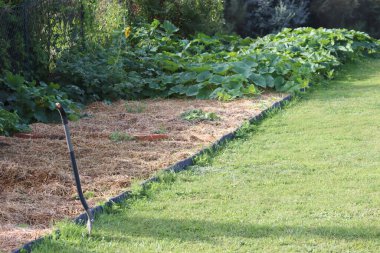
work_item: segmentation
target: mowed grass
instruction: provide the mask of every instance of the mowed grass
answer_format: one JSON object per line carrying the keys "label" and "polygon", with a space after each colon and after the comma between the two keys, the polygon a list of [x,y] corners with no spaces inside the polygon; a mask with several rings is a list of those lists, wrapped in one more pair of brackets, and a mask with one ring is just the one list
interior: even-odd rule
{"label": "mowed grass", "polygon": [[319,87],[285,109],[277,112],[258,125],[251,128],[251,132],[239,139],[231,142],[211,159],[208,165],[196,166],[190,170],[176,175],[162,174],[162,182],[153,184],[146,190],[136,190],[136,197],[98,217],[91,237],[82,236],[86,230],[68,222],[59,225],[60,235],[47,240],[32,252],[328,252],[380,252],[380,60],[366,60],[362,63],[345,67],[338,78],[324,87]]}

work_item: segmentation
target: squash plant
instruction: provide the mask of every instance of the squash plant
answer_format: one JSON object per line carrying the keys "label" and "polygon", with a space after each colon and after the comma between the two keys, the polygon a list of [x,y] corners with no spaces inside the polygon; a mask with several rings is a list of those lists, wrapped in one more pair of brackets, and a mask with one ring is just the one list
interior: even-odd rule
{"label": "squash plant", "polygon": [[97,50],[73,56],[68,54],[63,64],[57,63],[57,71],[67,78],[66,83],[78,85],[90,99],[106,99],[181,96],[209,99],[229,100],[241,97],[254,96],[261,89],[270,89],[286,92],[297,92],[313,83],[318,83],[321,78],[332,78],[337,68],[345,62],[380,51],[380,42],[364,33],[342,29],[318,29],[308,28],[284,29],[280,32],[256,39],[247,38],[231,35],[221,35],[209,36],[201,33],[197,34],[191,39],[178,36],[178,29],[168,21],[161,23],[156,20],[152,23],[134,27],[128,27],[128,37],[125,29],[115,32],[112,42],[108,47],[96,46]]}
{"label": "squash plant", "polygon": [[161,24],[157,21],[148,28],[141,27],[124,43],[125,51],[130,52],[124,56],[131,58],[150,72],[143,69],[135,70],[141,76],[140,80],[144,84],[143,93],[149,96],[156,94],[167,96],[179,95],[206,99],[206,98],[226,100],[257,94],[257,88],[271,88],[279,91],[296,92],[302,88],[308,87],[310,83],[318,81],[320,77],[333,78],[334,69],[348,60],[354,60],[364,55],[368,55],[379,51],[379,42],[364,33],[342,29],[317,29],[309,28],[285,29],[279,33],[254,40],[249,38],[243,38],[236,36],[226,36],[218,35],[213,37],[202,34],[197,34],[192,41],[175,36],[176,29],[167,29],[168,23]]}

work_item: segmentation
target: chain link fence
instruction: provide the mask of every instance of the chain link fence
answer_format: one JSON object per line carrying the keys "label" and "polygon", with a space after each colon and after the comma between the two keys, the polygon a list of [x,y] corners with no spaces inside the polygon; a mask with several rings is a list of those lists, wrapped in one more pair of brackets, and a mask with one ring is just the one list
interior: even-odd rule
{"label": "chain link fence", "polygon": [[[95,33],[94,25],[101,27],[105,25],[99,22],[104,22],[104,18],[109,14],[110,10],[114,11],[115,7],[115,3],[125,8],[128,1],[114,0],[83,1],[77,0],[25,0],[22,4],[9,6],[7,5],[0,7],[0,73],[5,70],[9,70],[15,73],[22,73],[26,76],[32,78],[46,78],[54,67],[56,61],[60,56],[62,52],[76,46],[85,47],[86,41],[87,33]],[[97,2],[90,6],[87,2]],[[99,24],[95,24],[97,18]],[[121,10],[117,15],[121,15]]]}
{"label": "chain link fence", "polygon": [[1,23],[0,28],[0,66],[1,70],[6,69],[15,70],[19,70],[24,67],[22,62],[24,62],[26,47],[25,38],[27,34],[26,31],[26,24],[23,24],[23,22],[18,22],[24,15],[23,6],[14,6],[12,7],[2,7],[0,10],[0,19]]}

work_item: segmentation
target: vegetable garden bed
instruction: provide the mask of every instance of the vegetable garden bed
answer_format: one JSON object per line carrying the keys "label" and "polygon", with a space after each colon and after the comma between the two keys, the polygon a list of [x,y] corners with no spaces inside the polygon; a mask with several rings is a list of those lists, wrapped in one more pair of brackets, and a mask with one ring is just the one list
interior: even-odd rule
{"label": "vegetable garden bed", "polygon": [[[201,149],[206,147],[225,134],[234,130],[245,121],[283,98],[286,94],[266,93],[253,99],[243,99],[230,102],[224,102],[204,100],[156,99],[137,101],[120,101],[110,105],[98,102],[87,107],[81,120],[70,123],[72,135],[85,194],[92,206],[124,191],[134,181],[142,180],[156,171],[172,165],[177,161],[192,155]],[[1,137],[0,141],[1,171],[0,194],[3,201],[0,213],[0,250],[10,250],[49,231],[52,223],[63,218],[72,217],[80,213],[82,209],[77,198],[72,176],[62,126],[58,124],[37,124],[31,125],[32,132],[22,138]],[[215,120],[203,120],[191,122],[180,116],[184,113],[194,109],[216,114]],[[129,135],[133,138],[124,138]]]}

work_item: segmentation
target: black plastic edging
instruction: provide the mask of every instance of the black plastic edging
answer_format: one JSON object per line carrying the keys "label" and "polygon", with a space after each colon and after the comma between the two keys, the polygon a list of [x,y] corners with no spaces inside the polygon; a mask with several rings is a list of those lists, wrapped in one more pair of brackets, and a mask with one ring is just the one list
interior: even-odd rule
{"label": "black plastic edging", "polygon": [[[237,131],[242,127],[238,127],[236,130],[223,136],[218,140],[212,144],[209,148],[205,148],[190,157],[180,161],[161,171],[169,171],[177,173],[181,171],[185,170],[190,166],[194,165],[195,158],[211,150],[215,151],[224,143],[235,138]],[[91,214],[94,216],[103,212],[105,207],[109,207],[116,203],[120,203],[127,199],[131,196],[131,191],[126,191],[115,197],[111,198],[103,204],[90,209]],[[255,116],[248,120],[251,124],[259,121],[265,118],[266,115],[272,110],[277,108],[281,108],[286,102],[290,101],[293,97],[292,95],[288,95],[279,101],[275,103]],[[25,244],[20,248],[11,252],[13,253],[26,253],[31,252],[33,246],[43,241],[47,236],[44,236],[29,242]],[[83,213],[73,219],[73,222],[77,224],[85,224],[87,221],[87,213]],[[142,182],[140,185],[144,186],[152,182],[157,182],[159,178],[156,176],[154,176]]]}

